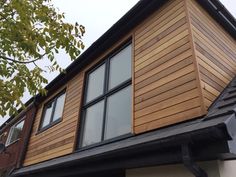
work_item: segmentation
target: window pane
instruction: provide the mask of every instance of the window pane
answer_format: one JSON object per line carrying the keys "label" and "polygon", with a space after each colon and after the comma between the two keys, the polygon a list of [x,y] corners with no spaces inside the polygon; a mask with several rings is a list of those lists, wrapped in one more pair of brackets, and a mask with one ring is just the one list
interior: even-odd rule
{"label": "window pane", "polygon": [[123,82],[130,78],[131,78],[131,45],[128,46],[113,57],[110,62],[110,74],[109,85],[109,89],[111,89]]}
{"label": "window pane", "polygon": [[117,93],[116,93],[108,98],[107,107],[106,120],[105,139],[109,139],[112,138],[129,133],[130,131],[131,133],[131,87],[129,86],[122,90]]}
{"label": "window pane", "polygon": [[84,128],[83,141],[82,146],[85,146],[93,144],[101,141],[102,133],[103,115],[104,105],[104,101],[102,101],[98,103],[88,108],[87,108],[86,112]]}
{"label": "window pane", "polygon": [[65,94],[63,94],[57,98],[57,100],[54,114],[53,118],[53,122],[54,121],[61,118],[62,116],[63,111],[64,107],[65,98]]}
{"label": "window pane", "polygon": [[21,122],[16,125],[17,126],[12,127],[11,131],[12,131],[9,143],[7,144],[10,144],[20,138],[22,130],[24,125],[24,121],[21,121]]}
{"label": "window pane", "polygon": [[103,94],[104,86],[105,67],[105,64],[104,64],[98,68],[90,74],[89,73],[88,84],[87,95],[86,102],[88,102],[99,96]]}
{"label": "window pane", "polygon": [[46,126],[50,123],[50,120],[51,116],[54,103],[53,101],[52,103],[51,103],[47,105],[46,106],[44,111],[44,115],[43,119],[42,128]]}

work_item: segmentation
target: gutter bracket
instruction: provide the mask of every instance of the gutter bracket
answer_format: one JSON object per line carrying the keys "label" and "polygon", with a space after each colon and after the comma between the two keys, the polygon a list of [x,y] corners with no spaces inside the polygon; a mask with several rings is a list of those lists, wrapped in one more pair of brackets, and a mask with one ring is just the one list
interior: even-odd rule
{"label": "gutter bracket", "polygon": [[191,150],[188,144],[182,144],[181,148],[182,150],[182,158],[184,166],[196,177],[208,177],[207,173],[195,163],[193,159]]}

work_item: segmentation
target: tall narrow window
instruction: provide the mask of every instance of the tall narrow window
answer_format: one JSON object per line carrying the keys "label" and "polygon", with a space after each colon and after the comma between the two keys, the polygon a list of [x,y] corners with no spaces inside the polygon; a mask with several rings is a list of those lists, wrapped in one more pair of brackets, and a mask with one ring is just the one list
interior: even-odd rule
{"label": "tall narrow window", "polygon": [[44,107],[42,117],[40,128],[40,130],[45,129],[51,126],[59,121],[62,117],[63,110],[64,106],[65,98],[65,91],[62,92],[54,98],[44,105]]}
{"label": "tall narrow window", "polygon": [[104,62],[88,73],[86,83],[86,87],[84,103],[83,108],[83,121],[81,129],[81,141],[80,146],[83,147],[103,142],[103,141],[108,140],[126,135],[131,132],[131,45],[130,43],[110,57],[105,60]]}
{"label": "tall narrow window", "polygon": [[22,131],[24,124],[24,120],[21,120],[21,121],[12,126],[8,135],[7,141],[6,142],[6,146],[7,146],[13,143],[19,139],[21,137]]}

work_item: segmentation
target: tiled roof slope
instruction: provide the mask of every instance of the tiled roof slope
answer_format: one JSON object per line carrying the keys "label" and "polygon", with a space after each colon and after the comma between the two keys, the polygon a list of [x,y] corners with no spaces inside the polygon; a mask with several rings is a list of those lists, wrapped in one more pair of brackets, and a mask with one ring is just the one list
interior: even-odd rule
{"label": "tiled roof slope", "polygon": [[218,97],[210,107],[208,111],[208,113],[205,117],[204,120],[207,120],[223,116],[234,114],[236,113],[236,76],[221,93]]}

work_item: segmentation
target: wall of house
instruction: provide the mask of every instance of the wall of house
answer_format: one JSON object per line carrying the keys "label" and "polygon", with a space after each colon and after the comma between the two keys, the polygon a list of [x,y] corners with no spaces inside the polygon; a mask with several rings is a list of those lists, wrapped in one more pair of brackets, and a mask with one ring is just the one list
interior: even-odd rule
{"label": "wall of house", "polygon": [[[42,115],[43,105],[55,95],[50,95],[43,103],[39,105],[24,164],[26,166],[69,154],[73,152],[79,136],[77,132],[80,125],[80,113],[81,101],[83,97],[83,89],[85,72],[123,44],[128,39],[132,37],[133,60],[132,65],[132,82],[133,92],[132,111],[133,133],[138,134],[169,125],[201,116],[206,114],[206,110],[215,98],[231,79],[236,71],[236,66],[234,60],[236,49],[235,41],[208,15],[200,7],[195,1],[179,0],[169,0],[167,3],[125,36],[99,56],[88,66],[81,71],[71,80],[59,89],[58,92],[66,88],[66,98],[62,121],[50,128],[38,134],[38,129]],[[201,17],[200,21],[197,19]]]}
{"label": "wall of house", "polygon": [[[68,84],[64,86],[56,93],[52,95],[39,106],[38,109],[33,127],[32,133],[30,139],[24,163],[24,167],[25,166],[43,161],[71,153],[73,149],[75,141],[75,136],[77,128],[77,123],[79,115],[80,100],[81,96],[82,88],[83,83],[82,82],[83,75],[79,73],[75,78],[68,82]],[[41,120],[44,103],[45,103],[62,90],[62,89],[66,88],[66,96],[63,115],[61,122],[46,130],[42,132],[38,133],[39,124]]]}
{"label": "wall of house", "polygon": [[[169,165],[161,166],[151,167],[136,169],[131,169],[126,171],[126,177],[195,177],[192,173],[181,164],[177,164],[179,165]],[[217,162],[218,161],[211,161],[209,162],[204,162],[199,164],[201,168],[205,170],[207,172],[208,176],[209,177],[224,177],[219,175],[219,168]],[[229,177],[234,177],[232,176],[226,176]]]}
{"label": "wall of house", "polygon": [[21,163],[21,159],[22,161],[24,157],[21,155],[24,154],[24,144],[27,143],[27,137],[30,132],[30,128],[32,124],[32,122],[34,118],[35,108],[34,106],[31,106],[25,110],[16,117],[7,125],[2,130],[1,142],[6,143],[8,135],[10,131],[11,127],[21,120],[25,119],[24,120],[24,124],[21,135],[20,139],[7,146],[6,145],[6,150],[2,153],[0,155],[0,171],[11,171],[12,169],[20,167]]}
{"label": "wall of house", "polygon": [[235,76],[236,72],[236,41],[209,15],[195,0],[187,1],[188,9],[189,17],[190,15],[191,28],[195,50],[196,59],[199,66],[200,79],[204,97],[204,101],[206,109],[208,108],[215,99],[231,80]]}
{"label": "wall of house", "polygon": [[171,0],[155,13],[138,26],[135,32],[134,43],[135,41],[134,50],[135,59],[134,70],[135,74],[134,85],[134,132],[139,133],[147,131],[175,123],[190,119],[205,114],[201,106],[202,101],[199,81],[197,77],[197,72],[195,59],[193,55],[193,49],[190,40],[190,33],[186,10],[185,1],[181,0]]}
{"label": "wall of house", "polygon": [[226,161],[218,161],[219,169],[220,177],[235,177],[236,171],[236,160],[228,160]]}
{"label": "wall of house", "polygon": [[[82,95],[83,89],[85,72],[96,64],[122,44],[125,41],[133,35],[130,33],[111,47],[111,48],[106,51],[93,62],[87,66],[65,85],[60,88],[55,94],[51,95],[39,106],[33,127],[33,130],[30,139],[26,155],[25,160],[23,165],[26,166],[34,164],[65,155],[69,154],[73,152],[76,146],[77,140],[79,137],[79,135],[77,136],[78,127],[80,122],[80,107],[82,99]],[[62,121],[46,130],[42,132],[38,133],[38,130],[42,116],[43,106],[52,98],[62,90],[66,87],[66,95]]]}

